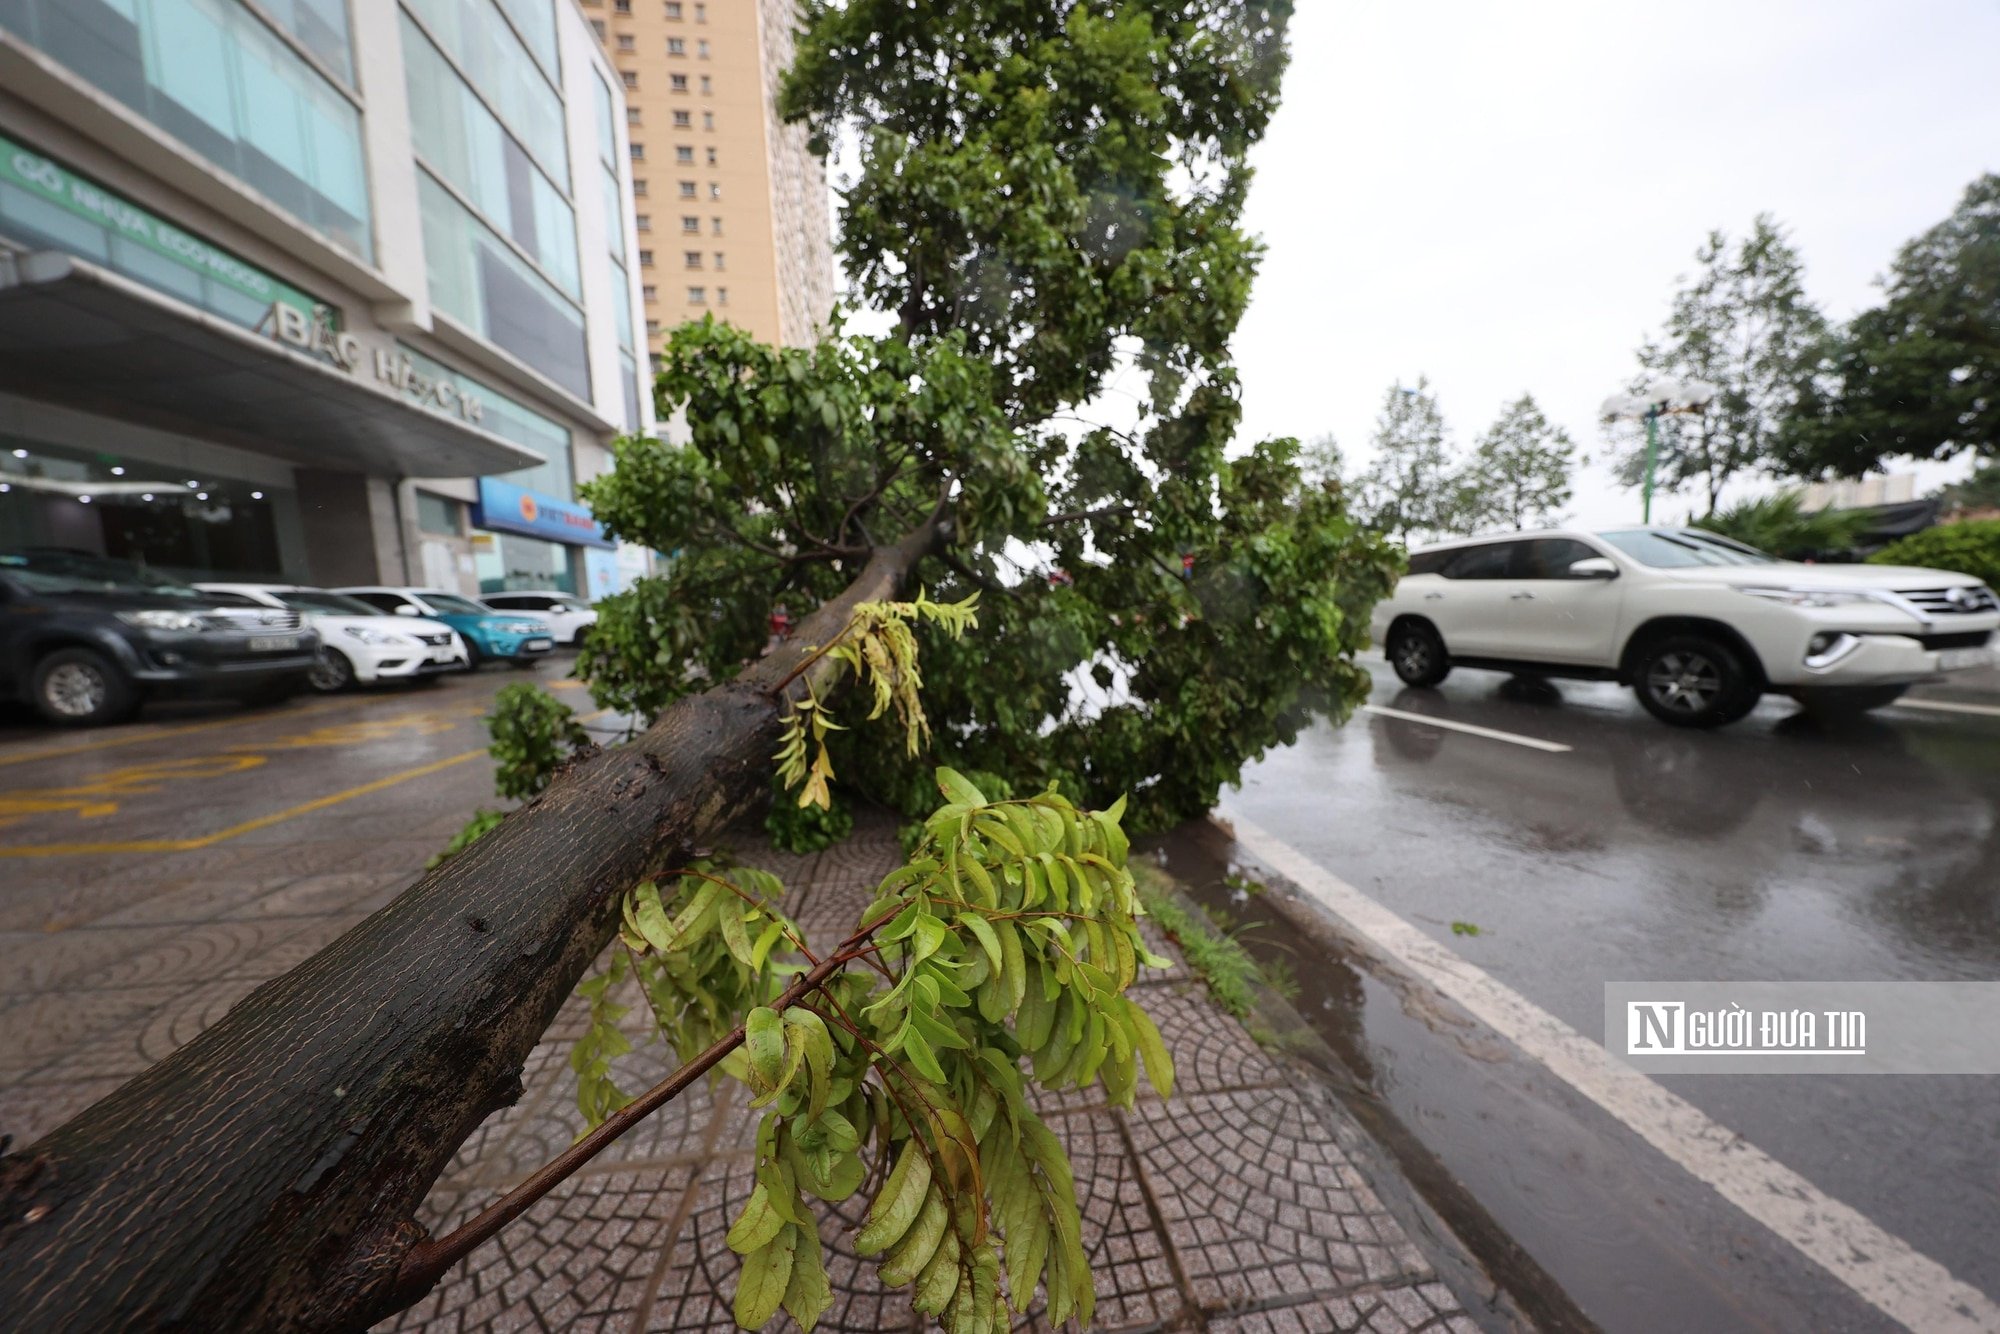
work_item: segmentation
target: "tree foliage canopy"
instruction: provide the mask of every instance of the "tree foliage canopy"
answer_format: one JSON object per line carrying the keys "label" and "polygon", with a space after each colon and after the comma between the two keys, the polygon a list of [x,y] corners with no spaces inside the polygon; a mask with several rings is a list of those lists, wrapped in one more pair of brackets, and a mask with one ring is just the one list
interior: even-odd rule
{"label": "tree foliage canopy", "polygon": [[1943,459],[1967,452],[2000,457],[2000,175],[1989,173],[1970,184],[1953,214],[1901,248],[1886,279],[1883,303],[1861,313],[1837,336],[1825,340],[1801,385],[1798,408],[1784,438],[1786,465],[1801,475],[1858,476],[1895,457]]}
{"label": "tree foliage canopy", "polygon": [[1505,407],[1492,425],[1478,439],[1462,481],[1465,531],[1486,527],[1522,528],[1555,520],[1571,497],[1571,476],[1579,460],[1575,444],[1566,431],[1549,422],[1531,395],[1525,395]]}
{"label": "tree foliage canopy", "polygon": [[[758,654],[776,606],[796,613],[834,595],[871,551],[934,524],[916,579],[941,603],[980,594],[981,633],[956,643],[932,632],[922,644],[933,753],[910,757],[884,719],[832,735],[832,761],[843,780],[910,813],[924,808],[931,762],[1002,775],[1028,790],[1055,779],[1076,800],[1103,805],[1129,791],[1134,825],[1152,827],[1203,811],[1250,756],[1291,738],[1314,706],[1344,710],[1366,683],[1352,657],[1397,569],[1394,553],[1347,517],[1338,487],[1304,481],[1290,439],[1230,455],[1240,407],[1226,343],[1244,309],[1259,250],[1238,224],[1250,176],[1245,157],[1275,108],[1288,4],[979,2],[940,8],[858,0],[809,6],[781,105],[824,145],[859,141],[841,235],[854,290],[897,318],[886,337],[830,335],[812,348],[773,349],[712,321],[674,331],[656,384],[663,415],[681,414],[690,442],[623,441],[615,471],[586,488],[595,513],[618,536],[680,555],[669,572],[605,603],[583,662],[601,702],[652,712]],[[1106,406],[1111,375],[1129,367],[1144,379],[1137,407]]]}
{"label": "tree foliage canopy", "polygon": [[1358,506],[1371,525],[1407,541],[1412,534],[1439,534],[1458,530],[1460,501],[1457,472],[1442,413],[1426,378],[1420,376],[1415,387],[1393,386],[1386,393],[1371,441],[1374,456],[1357,481]]}
{"label": "tree foliage canopy", "polygon": [[[1741,474],[1777,470],[1780,435],[1798,398],[1800,374],[1827,331],[1824,318],[1805,294],[1801,259],[1773,217],[1758,215],[1749,234],[1733,245],[1723,232],[1713,231],[1696,253],[1699,270],[1676,295],[1662,336],[1641,348],[1638,359],[1645,372],[1633,387],[1657,375],[1717,385],[1721,393],[1704,413],[1662,417],[1659,422],[1658,479],[1669,490],[1693,483],[1701,489],[1709,511],[1714,511],[1729,480]],[[1635,440],[1621,466],[1622,481],[1637,486],[1644,472],[1643,428],[1634,428]]]}

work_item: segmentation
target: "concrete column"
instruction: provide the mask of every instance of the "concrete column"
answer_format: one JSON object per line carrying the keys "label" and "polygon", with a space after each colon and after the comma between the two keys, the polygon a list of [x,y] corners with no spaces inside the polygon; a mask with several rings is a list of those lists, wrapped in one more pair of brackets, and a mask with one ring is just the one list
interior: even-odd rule
{"label": "concrete column", "polygon": [[386,278],[403,294],[403,299],[377,302],[373,314],[384,326],[430,330],[431,320],[416,167],[412,153],[411,125],[403,58],[400,5],[385,2],[355,4],[350,9],[357,77],[365,104],[363,131],[374,226],[375,263]]}
{"label": "concrete column", "polygon": [[405,583],[404,554],[398,531],[390,482],[358,473],[300,468],[297,472],[299,507],[308,577],[322,586]]}

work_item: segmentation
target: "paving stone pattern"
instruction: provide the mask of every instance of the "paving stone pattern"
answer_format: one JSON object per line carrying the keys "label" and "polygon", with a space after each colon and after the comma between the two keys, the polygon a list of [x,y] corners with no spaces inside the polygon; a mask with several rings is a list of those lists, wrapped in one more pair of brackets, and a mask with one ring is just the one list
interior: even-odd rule
{"label": "paving stone pattern", "polygon": [[[1180,1080],[1171,1102],[1143,1093],[1134,1109],[1113,1109],[1093,1094],[1038,1095],[1039,1107],[1072,1156],[1087,1248],[1098,1283],[1097,1329],[1312,1331],[1475,1330],[1478,1326],[1368,1183],[1350,1149],[1361,1134],[1325,1091],[1266,1054],[1177,967],[1142,985],[1143,1000],[1175,1051]],[[381,1328],[401,1331],[728,1330],[738,1260],[722,1240],[752,1186],[755,1118],[732,1083],[701,1087],[656,1114],[460,1267],[420,1304]],[[568,1143],[580,1128],[565,1051],[583,1019],[574,1003],[527,1065],[521,1102],[496,1114],[466,1145],[428,1199],[421,1221],[440,1232],[491,1200]],[[814,940],[844,935],[897,855],[890,821],[863,819],[849,843],[810,858],[766,852],[752,859],[786,880],[789,910]],[[916,1330],[905,1290],[884,1290],[850,1248],[864,1199],[824,1210],[821,1237],[836,1300],[819,1327],[831,1331]],[[621,1061],[621,1087],[633,1092],[669,1074],[674,1060],[656,1044]],[[1015,1328],[1045,1329],[1039,1310],[1031,1310]]]}

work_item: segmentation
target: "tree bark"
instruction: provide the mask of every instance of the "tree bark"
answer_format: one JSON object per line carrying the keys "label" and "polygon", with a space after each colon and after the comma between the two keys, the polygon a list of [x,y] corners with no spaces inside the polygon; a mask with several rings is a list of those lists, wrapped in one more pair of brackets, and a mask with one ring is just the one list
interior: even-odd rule
{"label": "tree bark", "polygon": [[783,705],[771,688],[844,627],[854,604],[892,597],[940,533],[936,519],[894,546],[878,549],[849,589],[806,619],[788,644],[729,682],[677,703],[635,741],[576,762],[532,803],[291,972],[263,985],[193,1041],[24,1151],[0,1159],[0,1311],[11,1329],[361,1329],[380,1314],[405,1253],[424,1236],[414,1212],[457,1149],[487,1115],[518,1098],[524,1061],[613,930],[622,892],[712,838],[767,790]]}

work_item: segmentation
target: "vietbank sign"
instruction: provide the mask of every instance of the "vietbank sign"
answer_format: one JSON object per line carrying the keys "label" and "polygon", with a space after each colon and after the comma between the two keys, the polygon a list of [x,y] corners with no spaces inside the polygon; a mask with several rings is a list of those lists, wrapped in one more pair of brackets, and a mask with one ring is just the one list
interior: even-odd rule
{"label": "vietbank sign", "polygon": [[[76,174],[10,138],[0,134],[0,182],[20,188],[30,196],[255,301],[261,310],[277,302],[311,315],[315,302],[310,296],[176,226],[114,192]],[[7,211],[0,207],[0,226]]]}

